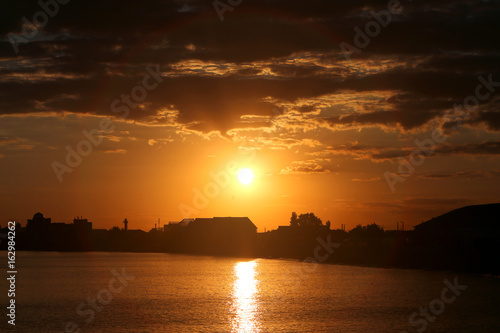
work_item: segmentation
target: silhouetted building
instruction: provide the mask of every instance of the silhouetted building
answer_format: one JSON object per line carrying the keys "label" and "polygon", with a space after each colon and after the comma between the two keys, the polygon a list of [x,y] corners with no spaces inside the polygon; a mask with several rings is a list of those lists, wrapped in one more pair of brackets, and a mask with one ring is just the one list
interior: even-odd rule
{"label": "silhouetted building", "polygon": [[90,232],[92,229],[92,222],[90,222],[86,219],[84,219],[81,217],[73,219],[73,223],[77,229],[77,230],[81,231]]}
{"label": "silhouetted building", "polygon": [[32,219],[28,219],[27,222],[27,228],[31,229],[35,229],[42,230],[49,228],[49,227],[51,223],[51,218],[44,218],[43,214],[39,212],[37,212],[33,217]]}
{"label": "silhouetted building", "polygon": [[483,205],[466,206],[452,211],[415,226],[414,237],[414,241],[422,244],[445,248],[449,249],[466,248],[474,250],[489,246],[493,247],[498,246],[500,235],[500,204],[489,204]]}
{"label": "silhouetted building", "polygon": [[52,223],[50,218],[45,218],[42,213],[36,213],[32,219],[28,219],[26,231],[26,249],[31,250],[73,251],[82,250],[86,250],[91,249],[90,242],[92,227],[92,223],[87,220],[80,217],[74,219],[72,224],[60,223]]}
{"label": "silhouetted building", "polygon": [[441,268],[456,268],[481,271],[488,268],[497,275],[500,270],[500,265],[498,261],[498,253],[500,253],[500,204],[487,204],[462,207],[432,219],[416,226],[411,238],[412,246],[418,249],[420,258],[426,258],[430,265]]}
{"label": "silhouetted building", "polygon": [[213,218],[197,218],[188,225],[191,230],[202,231],[209,233],[217,233],[231,235],[253,235],[257,233],[257,228],[251,221],[248,217],[215,217]]}
{"label": "silhouetted building", "polygon": [[257,234],[257,228],[248,217],[216,217],[212,218],[206,218],[186,219],[177,224],[175,223],[166,225],[166,235],[170,241],[171,245],[176,252],[219,255],[230,255],[247,256],[254,253],[255,238]]}

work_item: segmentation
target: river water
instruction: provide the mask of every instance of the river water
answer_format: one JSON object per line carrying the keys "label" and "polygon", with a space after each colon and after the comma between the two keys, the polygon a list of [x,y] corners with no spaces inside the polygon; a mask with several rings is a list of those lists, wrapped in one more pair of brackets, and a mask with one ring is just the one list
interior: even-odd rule
{"label": "river water", "polygon": [[[16,332],[306,332],[500,332],[500,279],[460,274],[447,271],[441,272],[315,264],[288,260],[223,258],[166,254],[93,252],[85,253],[17,252],[16,300]],[[11,329],[3,306],[4,313],[0,328],[1,332]],[[8,287],[5,279],[0,284],[5,306]]]}

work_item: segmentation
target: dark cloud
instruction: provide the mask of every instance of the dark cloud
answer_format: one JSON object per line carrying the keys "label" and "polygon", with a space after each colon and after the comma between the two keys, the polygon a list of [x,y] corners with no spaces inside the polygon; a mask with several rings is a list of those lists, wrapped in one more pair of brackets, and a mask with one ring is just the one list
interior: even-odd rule
{"label": "dark cloud", "polygon": [[[329,147],[328,150],[335,154],[351,155],[361,159],[369,159],[373,161],[379,161],[397,159],[401,157],[406,157],[415,150],[420,152],[421,148],[414,146],[405,147],[398,149],[385,147],[363,146],[356,144],[351,145],[344,145],[337,147]],[[453,145],[448,143],[444,143],[433,148],[435,149],[426,155],[427,158],[448,155],[500,155],[500,141],[486,141],[479,143],[469,143],[458,145]],[[427,150],[429,147],[425,146]]]}
{"label": "dark cloud", "polygon": [[444,172],[433,173],[433,172],[422,173],[418,175],[419,178],[430,179],[460,179],[458,178],[466,179],[487,178],[496,177],[500,177],[500,171],[486,171],[473,170],[469,171]]}
{"label": "dark cloud", "polygon": [[488,112],[480,112],[475,114],[468,120],[464,123],[472,125],[485,124],[486,124],[489,130],[499,132],[500,130],[500,112],[498,111],[490,111],[492,112],[486,111]]}
{"label": "dark cloud", "polygon": [[[340,93],[347,90],[356,92],[385,91],[394,94],[384,101],[385,106],[374,104],[362,113],[345,114],[326,119],[332,124],[351,125],[397,126],[409,130],[425,125],[474,92],[479,74],[493,73],[494,78],[500,78],[499,52],[500,42],[500,1],[420,1],[416,4],[402,0],[403,12],[392,16],[392,22],[359,53],[352,56],[355,63],[347,62],[338,46],[342,42],[354,44],[354,26],[362,27],[372,19],[370,11],[385,10],[387,1],[316,1],[281,0],[244,2],[225,14],[221,23],[211,1],[182,1],[144,0],[139,4],[113,0],[79,2],[74,0],[60,6],[58,11],[29,43],[18,46],[20,52],[16,55],[8,40],[9,32],[19,33],[22,28],[22,17],[31,18],[42,9],[36,1],[8,2],[0,16],[0,113],[8,114],[54,111],[113,115],[109,104],[123,93],[127,93],[143,78],[145,66],[159,64],[166,75],[160,88],[149,93],[144,106],[130,113],[130,119],[139,120],[154,116],[161,108],[170,107],[179,110],[179,121],[204,131],[216,129],[224,131],[240,126],[239,119],[244,114],[275,115],[273,103],[262,103],[267,97],[293,103],[299,100]],[[485,124],[492,131],[499,131],[498,105],[489,100],[483,102],[484,110],[469,121],[471,125]],[[202,62],[203,66],[184,64],[190,70],[182,72],[175,66],[190,59]],[[314,105],[303,105],[296,108],[305,113],[317,110]],[[224,72],[229,65],[235,68],[228,73]]]}
{"label": "dark cloud", "polygon": [[458,145],[445,144],[439,147],[435,150],[434,154],[445,155],[455,154],[466,155],[500,155],[500,141],[487,141],[479,143],[469,143]]}
{"label": "dark cloud", "polygon": [[358,114],[354,114],[327,119],[330,123],[334,124],[367,125],[386,125],[397,124],[406,129],[410,129],[424,124],[428,121],[436,116],[436,113],[431,112],[424,109],[416,112],[392,111],[387,111],[373,112]]}

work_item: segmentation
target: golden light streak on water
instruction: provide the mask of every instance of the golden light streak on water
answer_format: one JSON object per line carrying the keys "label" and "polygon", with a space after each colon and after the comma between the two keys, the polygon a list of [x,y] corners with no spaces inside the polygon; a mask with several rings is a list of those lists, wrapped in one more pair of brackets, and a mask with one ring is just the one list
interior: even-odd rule
{"label": "golden light streak on water", "polygon": [[252,332],[260,332],[260,325],[257,317],[258,307],[259,307],[257,298],[258,292],[258,281],[256,278],[256,273],[257,261],[251,261],[249,262],[240,262],[234,265],[234,269],[235,281],[233,287],[233,311],[235,315],[232,324],[233,332],[245,333]]}

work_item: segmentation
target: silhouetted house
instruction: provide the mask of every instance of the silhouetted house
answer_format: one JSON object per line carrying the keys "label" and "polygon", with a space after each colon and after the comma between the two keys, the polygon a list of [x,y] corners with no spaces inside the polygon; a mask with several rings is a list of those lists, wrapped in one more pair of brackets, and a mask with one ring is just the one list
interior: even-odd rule
{"label": "silhouetted house", "polygon": [[182,233],[185,236],[187,248],[183,249],[188,252],[223,255],[252,255],[257,232],[257,228],[248,217],[215,217],[213,218],[197,218],[187,224]]}
{"label": "silhouetted house", "polygon": [[216,217],[212,218],[197,218],[187,225],[192,230],[202,230],[206,232],[220,233],[237,235],[238,234],[243,234],[252,235],[257,232],[257,228],[251,221],[248,217]]}
{"label": "silhouetted house", "polygon": [[452,211],[415,226],[414,239],[417,242],[438,247],[455,248],[470,248],[479,249],[487,244],[498,241],[500,234],[500,204],[489,204],[483,205],[466,206]]}
{"label": "silhouetted house", "polygon": [[134,235],[145,235],[148,233],[140,229],[130,229],[132,230],[127,230],[127,234]]}
{"label": "silhouetted house", "polygon": [[[278,227],[277,231],[280,232],[289,232],[291,231],[293,227],[291,226],[278,226]],[[295,228],[297,228],[296,226]]]}
{"label": "silhouetted house", "polygon": [[487,204],[462,207],[417,225],[412,235],[412,244],[436,262],[436,266],[449,264],[455,267],[491,267],[490,262],[498,261],[497,256],[500,252],[500,204]]}

